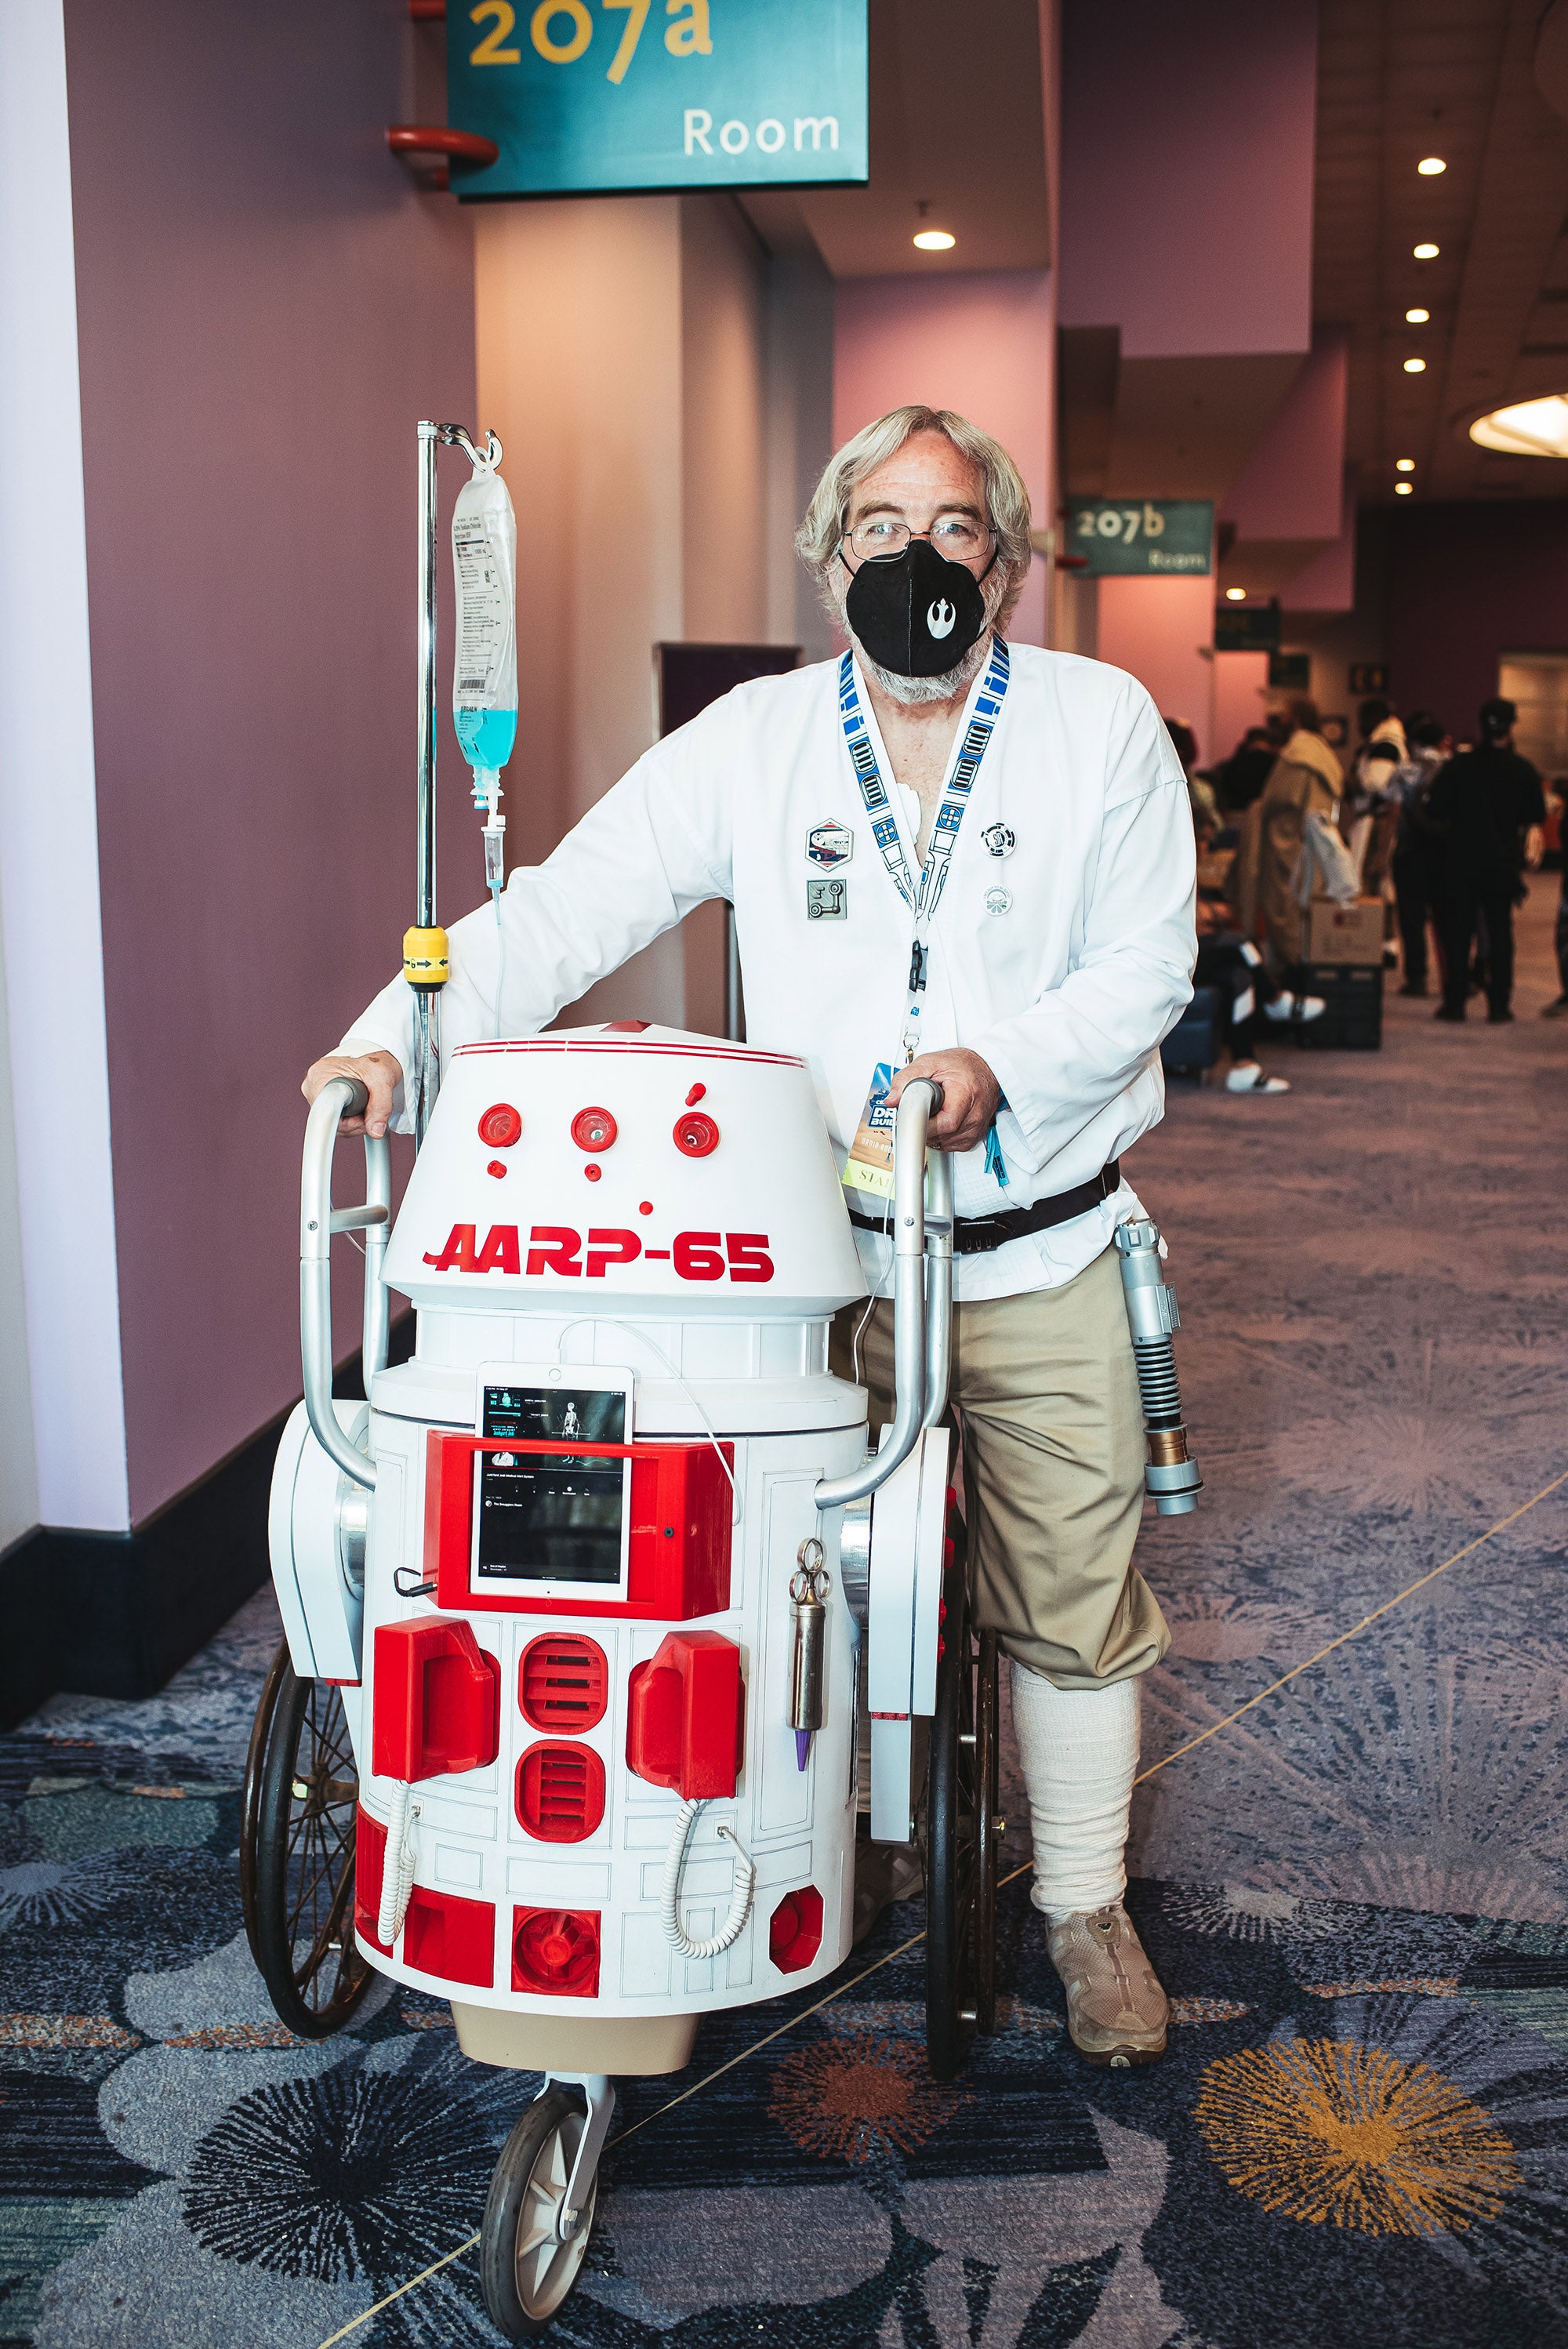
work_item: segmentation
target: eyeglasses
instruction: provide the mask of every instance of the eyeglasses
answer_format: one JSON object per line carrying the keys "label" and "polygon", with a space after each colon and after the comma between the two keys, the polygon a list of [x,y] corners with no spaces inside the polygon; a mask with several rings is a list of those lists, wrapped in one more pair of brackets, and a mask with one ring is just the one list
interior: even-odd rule
{"label": "eyeglasses", "polygon": [[887,515],[871,516],[847,533],[844,542],[860,561],[901,555],[913,537],[924,537],[946,559],[965,563],[985,554],[994,543],[992,533],[967,514],[939,514],[927,532],[914,533],[909,524]]}

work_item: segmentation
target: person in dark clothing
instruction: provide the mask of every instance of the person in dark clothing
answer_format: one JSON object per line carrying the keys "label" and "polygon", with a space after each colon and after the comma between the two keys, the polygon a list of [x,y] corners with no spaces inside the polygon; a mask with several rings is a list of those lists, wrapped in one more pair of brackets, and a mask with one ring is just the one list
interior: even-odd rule
{"label": "person in dark clothing", "polygon": [[1425,711],[1413,714],[1408,724],[1408,758],[1397,769],[1392,793],[1398,805],[1398,824],[1390,865],[1404,958],[1401,994],[1422,998],[1428,993],[1428,918],[1438,930],[1439,961],[1444,905],[1445,849],[1433,829],[1429,803],[1432,787],[1449,754],[1449,738],[1440,719]]}
{"label": "person in dark clothing", "polygon": [[1444,999],[1436,1017],[1453,1022],[1464,1019],[1470,947],[1479,918],[1486,924],[1488,1018],[1494,1024],[1511,1019],[1513,962],[1512,915],[1524,864],[1539,857],[1539,829],[1546,819],[1541,775],[1511,745],[1517,708],[1508,698],[1495,698],[1481,706],[1480,745],[1449,760],[1433,783],[1429,802],[1431,822],[1444,846]]}
{"label": "person in dark clothing", "polygon": [[[1564,853],[1560,898],[1554,926],[1553,943],[1561,989],[1559,997],[1543,1008],[1542,1017],[1555,1019],[1568,1015],[1568,853]],[[1560,828],[1568,816],[1568,781],[1558,777],[1549,796],[1559,815]]]}
{"label": "person in dark clothing", "polygon": [[1274,740],[1268,726],[1251,727],[1231,756],[1214,770],[1212,780],[1218,803],[1223,814],[1233,815],[1242,812],[1261,796],[1281,745]]}

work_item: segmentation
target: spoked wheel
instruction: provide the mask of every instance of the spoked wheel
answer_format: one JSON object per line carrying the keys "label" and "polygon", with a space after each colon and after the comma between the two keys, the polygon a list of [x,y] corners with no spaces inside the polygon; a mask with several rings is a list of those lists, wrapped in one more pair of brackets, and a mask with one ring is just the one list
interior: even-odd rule
{"label": "spoked wheel", "polygon": [[301,2038],[327,2037],[348,2023],[373,1978],[353,1939],[353,1914],[357,1774],[339,1692],[331,1684],[295,1676],[285,1646],[281,1647],[263,1690],[248,1760],[242,1817],[241,1867],[247,1938],[279,2019]]}
{"label": "spoked wheel", "polygon": [[570,2241],[559,2240],[557,2224],[587,2116],[582,2095],[555,2085],[532,2104],[512,2129],[494,2171],[482,2221],[480,2264],[484,2302],[492,2320],[508,2340],[527,2340],[545,2331],[578,2281],[593,2228],[597,2197],[597,2177],[590,2185],[579,2221]]}
{"label": "spoked wheel", "polygon": [[949,1568],[936,1707],[931,1729],[924,1818],[926,1904],[926,2033],[928,2064],[936,2079],[952,2080],[963,2067],[975,2030],[994,2029],[996,1853],[996,1652],[994,1634],[983,1634],[977,1654],[969,1621],[962,1563]]}

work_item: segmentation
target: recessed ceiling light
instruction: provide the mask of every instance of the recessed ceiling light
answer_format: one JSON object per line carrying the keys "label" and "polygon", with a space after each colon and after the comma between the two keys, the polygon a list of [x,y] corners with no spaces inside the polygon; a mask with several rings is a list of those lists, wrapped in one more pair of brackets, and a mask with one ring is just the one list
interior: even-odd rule
{"label": "recessed ceiling light", "polygon": [[1413,246],[1413,257],[1418,260],[1428,260],[1438,257],[1440,248],[1434,243],[1423,242]]}
{"label": "recessed ceiling light", "polygon": [[1405,373],[1417,374],[1425,371],[1427,363],[1424,359],[1418,357],[1409,357],[1403,364]]}
{"label": "recessed ceiling light", "polygon": [[1406,322],[1414,325],[1424,324],[1429,322],[1430,311],[1424,307],[1412,307],[1408,309],[1405,314]]}
{"label": "recessed ceiling light", "polygon": [[1230,587],[1225,592],[1226,599],[1234,602],[1239,602],[1245,599],[1246,591],[1238,587]]}
{"label": "recessed ceiling light", "polygon": [[1408,458],[1401,458],[1396,461],[1395,471],[1403,473],[1414,472],[1415,468],[1415,460]]}
{"label": "recessed ceiling light", "polygon": [[1405,496],[1413,494],[1413,486],[1408,481],[1402,481],[1395,484],[1395,494]]}
{"label": "recessed ceiling light", "polygon": [[1513,454],[1562,458],[1568,457],[1568,395],[1558,394],[1500,408],[1470,424],[1470,438],[1483,447]]}
{"label": "recessed ceiling light", "polygon": [[934,230],[922,230],[914,234],[913,241],[916,247],[924,251],[946,251],[954,247],[956,241],[955,236],[946,231]]}
{"label": "recessed ceiling light", "polygon": [[1445,171],[1447,167],[1446,161],[1442,159],[1434,156],[1425,158],[1418,161],[1417,168],[1418,174],[1422,176],[1437,176]]}

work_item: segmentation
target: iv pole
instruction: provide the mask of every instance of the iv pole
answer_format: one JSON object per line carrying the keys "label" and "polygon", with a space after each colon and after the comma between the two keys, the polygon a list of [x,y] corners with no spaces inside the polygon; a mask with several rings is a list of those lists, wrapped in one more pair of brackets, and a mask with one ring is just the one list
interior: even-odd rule
{"label": "iv pole", "polygon": [[[482,460],[463,427],[421,419],[418,425],[418,563],[417,761],[416,923],[404,936],[404,975],[415,994],[413,1102],[416,1152],[423,1143],[440,1083],[440,990],[449,977],[449,943],[436,916],[436,858],[437,450],[441,445],[461,447],[475,465]],[[494,432],[488,434],[488,461],[492,467],[501,460],[502,447]]]}

